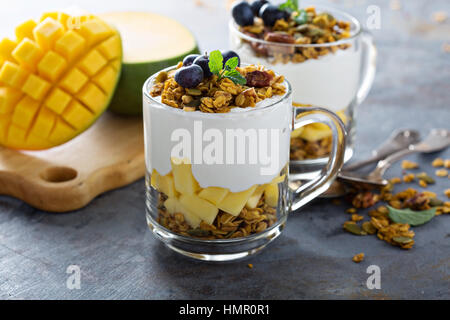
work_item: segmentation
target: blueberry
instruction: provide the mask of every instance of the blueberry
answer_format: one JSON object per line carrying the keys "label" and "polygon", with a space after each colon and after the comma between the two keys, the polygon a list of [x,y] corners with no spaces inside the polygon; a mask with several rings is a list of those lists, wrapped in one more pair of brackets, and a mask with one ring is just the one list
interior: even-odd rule
{"label": "blueberry", "polygon": [[238,25],[243,26],[253,25],[254,15],[252,9],[249,3],[245,2],[246,1],[241,1],[234,5],[233,6],[231,11],[234,19]]}
{"label": "blueberry", "polygon": [[189,54],[191,55],[187,55],[183,60],[183,66],[188,66],[192,65],[193,61],[200,55],[196,54]]}
{"label": "blueberry", "polygon": [[212,74],[209,68],[209,59],[206,55],[202,55],[198,57],[193,61],[193,64],[200,66],[203,71],[204,77],[207,78],[211,76],[212,76]]}
{"label": "blueberry", "polygon": [[286,18],[286,12],[278,9],[278,7],[273,5],[267,4],[266,4],[262,6],[260,10],[259,15],[263,20],[265,26],[273,26],[277,20]]}
{"label": "blueberry", "polygon": [[239,55],[235,52],[230,50],[226,51],[224,51],[222,52],[223,60],[223,65],[225,69],[225,63],[230,59],[234,57],[237,57],[238,59],[238,68],[240,65],[240,59]]}
{"label": "blueberry", "polygon": [[178,84],[184,88],[193,88],[200,84],[202,82],[203,78],[203,71],[201,67],[193,64],[194,65],[186,66],[188,67],[183,67],[177,70],[174,76],[175,80]]}
{"label": "blueberry", "polygon": [[268,3],[268,1],[266,0],[255,0],[251,5],[252,10],[254,15],[259,17],[259,12],[261,8],[263,5]]}

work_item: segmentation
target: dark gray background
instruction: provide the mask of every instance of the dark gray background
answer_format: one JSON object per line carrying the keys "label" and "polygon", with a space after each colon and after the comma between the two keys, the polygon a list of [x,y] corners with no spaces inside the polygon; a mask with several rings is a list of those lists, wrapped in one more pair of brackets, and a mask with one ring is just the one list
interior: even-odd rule
{"label": "dark gray background", "polygon": [[[82,210],[65,214],[52,214],[36,210],[16,199],[0,195],[0,298],[32,299],[134,299],[138,298],[157,299],[265,299],[305,299],[342,298],[357,299],[450,298],[450,216],[440,216],[423,226],[414,228],[416,244],[412,250],[405,251],[391,246],[373,236],[357,237],[342,231],[342,223],[347,220],[346,205],[336,206],[321,200],[291,215],[283,235],[260,254],[245,261],[218,265],[191,261],[171,252],[155,239],[147,228],[144,215],[144,184],[141,180],[129,186],[103,195]],[[444,0],[426,1],[399,1],[401,10],[392,10],[388,1],[356,1],[327,1],[352,13],[365,22],[367,6],[374,4],[381,7],[381,30],[374,30],[378,51],[378,71],[372,91],[358,111],[356,158],[368,156],[371,150],[397,128],[416,128],[425,135],[429,129],[436,127],[450,128],[450,54],[441,49],[446,40],[450,45],[450,21],[440,25],[432,21],[432,12],[439,11],[450,13],[450,3]],[[85,1],[77,2],[92,12],[120,9],[136,10],[143,9],[167,14],[181,21],[194,32],[203,50],[227,47],[227,37],[225,1],[189,1],[185,0],[145,1]],[[12,29],[16,20],[39,15],[43,7],[58,8],[71,1],[16,1],[2,11],[1,30]],[[73,264],[81,266],[81,290],[66,289],[66,268]],[[367,277],[366,268],[373,263],[381,268],[381,290],[368,290],[365,284]],[[421,163],[421,168],[431,174],[435,171],[429,164],[437,155],[409,157]],[[450,187],[448,178],[439,178],[437,184],[429,188],[443,198],[442,190]],[[366,253],[366,259],[359,265],[351,261],[352,256],[360,252]],[[399,164],[387,173],[388,177],[399,176],[401,170]],[[438,155],[450,159],[450,149]],[[249,269],[246,263],[252,263],[255,268]]]}

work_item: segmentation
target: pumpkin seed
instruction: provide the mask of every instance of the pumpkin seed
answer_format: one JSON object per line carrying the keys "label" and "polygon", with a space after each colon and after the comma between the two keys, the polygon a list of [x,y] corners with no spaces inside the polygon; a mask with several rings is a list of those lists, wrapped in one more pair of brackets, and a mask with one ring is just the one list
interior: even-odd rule
{"label": "pumpkin seed", "polygon": [[168,77],[168,73],[164,71],[162,71],[156,76],[155,81],[156,83],[160,83],[166,81]]}
{"label": "pumpkin seed", "polygon": [[397,223],[401,223],[405,224],[406,223],[412,226],[416,226],[424,224],[431,220],[435,215],[436,211],[436,207],[427,210],[415,211],[408,209],[398,209],[388,206],[389,212],[389,218],[393,221]]}
{"label": "pumpkin seed", "polygon": [[187,88],[186,91],[189,95],[198,96],[202,95],[202,94],[201,90],[194,88]]}
{"label": "pumpkin seed", "polygon": [[343,226],[344,229],[349,232],[356,235],[367,235],[367,232],[362,230],[360,226],[356,224],[349,223],[345,223]]}
{"label": "pumpkin seed", "polygon": [[423,180],[428,184],[434,184],[435,182],[435,180],[424,172],[417,174],[416,177],[421,180]]}
{"label": "pumpkin seed", "polygon": [[366,233],[371,234],[371,235],[376,233],[377,231],[377,229],[373,226],[371,222],[367,221],[362,224],[362,228]]}
{"label": "pumpkin seed", "polygon": [[429,205],[432,207],[443,206],[444,204],[445,203],[441,200],[436,198],[430,198]]}
{"label": "pumpkin seed", "polygon": [[195,99],[191,101],[190,102],[185,104],[185,106],[189,107],[193,107],[196,108],[200,106],[201,102],[202,101],[198,98],[196,99]]}
{"label": "pumpkin seed", "polygon": [[394,237],[391,239],[397,243],[401,244],[405,244],[409,243],[413,241],[413,239],[407,237],[401,236],[397,236],[399,237]]}

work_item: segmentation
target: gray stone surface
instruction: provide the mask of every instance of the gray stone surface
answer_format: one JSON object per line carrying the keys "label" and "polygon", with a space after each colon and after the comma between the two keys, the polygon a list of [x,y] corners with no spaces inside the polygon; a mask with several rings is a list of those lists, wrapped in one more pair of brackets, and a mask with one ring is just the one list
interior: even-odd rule
{"label": "gray stone surface", "polygon": [[[354,299],[450,298],[450,216],[441,216],[416,229],[416,243],[412,251],[404,251],[386,244],[373,236],[357,237],[343,232],[341,226],[348,216],[344,211],[348,206],[336,206],[324,201],[318,201],[291,215],[283,235],[258,255],[246,261],[218,265],[192,261],[171,252],[155,239],[146,226],[144,214],[144,184],[142,180],[127,187],[102,195],[81,211],[63,214],[54,214],[38,211],[18,200],[0,196],[0,298],[113,299],[207,299],[211,298],[228,299],[300,299],[347,298]],[[365,22],[367,5],[373,4],[381,6],[382,29],[374,31],[379,52],[377,77],[371,93],[358,111],[356,159],[367,156],[371,150],[397,128],[418,128],[424,135],[433,127],[450,128],[450,53],[443,53],[442,44],[449,41],[450,23],[436,24],[430,19],[433,12],[442,10],[450,13],[449,1],[401,1],[401,11],[391,11],[387,1],[332,1],[333,4],[351,12]],[[203,49],[226,48],[227,39],[225,1],[202,1],[204,6],[196,6],[194,1],[128,1],[122,5],[99,1],[79,1],[80,5],[97,12],[112,9],[146,9],[171,15],[189,26],[196,34]],[[16,6],[5,8],[3,27],[10,28],[14,13],[18,17],[37,14],[47,1],[30,2],[15,1]],[[66,267],[75,264],[82,269],[81,290],[67,290],[66,285]],[[381,268],[381,290],[367,290],[366,285],[366,268],[373,263]],[[408,158],[420,162],[422,169],[431,173],[435,171],[429,164],[437,155],[415,155]],[[437,184],[429,188],[443,197],[442,190],[450,187],[449,179],[439,178]],[[351,261],[352,256],[360,252],[366,253],[366,259],[359,265]],[[401,170],[398,164],[387,173],[388,178],[400,175]],[[450,159],[450,149],[437,154]],[[247,263],[253,263],[254,269],[247,268]]]}

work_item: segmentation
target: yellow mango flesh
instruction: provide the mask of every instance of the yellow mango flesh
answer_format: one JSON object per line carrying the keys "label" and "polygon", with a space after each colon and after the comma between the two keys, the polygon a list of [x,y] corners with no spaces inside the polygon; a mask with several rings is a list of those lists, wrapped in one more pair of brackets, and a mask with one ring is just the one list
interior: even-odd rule
{"label": "yellow mango flesh", "polygon": [[[331,129],[326,125],[322,123],[312,123],[294,130],[291,133],[291,138],[301,138],[307,141],[314,142],[326,138],[331,137],[332,133]],[[346,125],[347,122],[347,117],[345,113],[345,109],[337,112],[336,113]]]}
{"label": "yellow mango flesh", "polygon": [[279,196],[278,185],[276,184],[270,184],[268,185],[267,185],[264,192],[265,198],[266,203],[270,206],[273,207],[277,207],[278,205],[278,200]]}
{"label": "yellow mango flesh", "polygon": [[65,13],[53,12],[43,15],[39,21],[28,20],[16,27],[16,40],[3,39],[0,44],[0,144],[10,148],[32,150],[49,148],[63,143],[73,138],[88,128],[106,108],[112,96],[120,74],[122,55],[121,39],[117,31],[93,15],[71,16]]}
{"label": "yellow mango flesh", "polygon": [[187,223],[193,228],[197,228],[200,224],[202,220],[202,219],[184,207],[179,200],[180,199],[174,198],[168,198],[164,203],[164,205],[169,213],[172,214],[179,213],[183,214],[184,217]]}
{"label": "yellow mango flesh", "polygon": [[244,207],[251,196],[255,191],[257,187],[256,184],[248,189],[241,192],[230,193],[219,203],[218,208],[234,216],[238,216]]}

